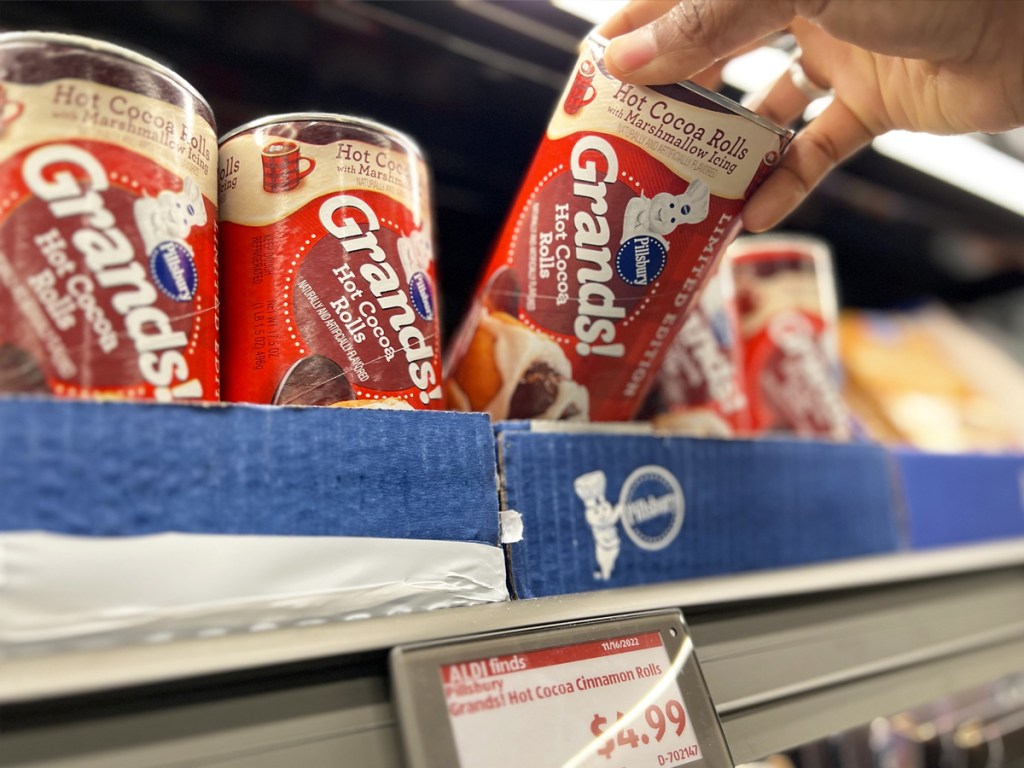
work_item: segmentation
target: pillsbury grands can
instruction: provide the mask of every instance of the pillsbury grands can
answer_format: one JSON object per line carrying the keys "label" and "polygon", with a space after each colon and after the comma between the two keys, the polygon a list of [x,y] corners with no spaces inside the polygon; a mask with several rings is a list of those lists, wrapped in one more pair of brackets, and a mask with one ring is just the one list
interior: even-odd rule
{"label": "pillsbury grands can", "polygon": [[220,149],[221,229],[224,309],[223,344],[225,395],[226,400],[295,405],[376,404],[418,409],[443,408],[438,308],[436,304],[432,221],[427,169],[418,147],[407,136],[370,120],[333,114],[303,113],[271,116],[243,126],[222,137]]}
{"label": "pillsbury grands can", "polygon": [[720,96],[688,83],[643,88],[612,79],[602,63],[606,42],[593,35],[584,41],[577,69],[566,88],[508,218],[471,309],[451,347],[446,369],[450,404],[461,409],[488,411],[494,419],[527,418],[609,421],[631,419],[640,408],[662,360],[723,249],[738,231],[743,204],[777,163],[792,134]]}
{"label": "pillsbury grands can", "polygon": [[748,424],[754,434],[773,433],[845,440],[850,438],[850,417],[841,395],[839,376],[837,301],[830,246],[824,241],[807,235],[788,233],[741,237],[728,248],[723,266],[735,287],[742,375],[749,405]]}
{"label": "pillsbury grands can", "polygon": [[189,400],[219,400],[216,226],[216,129],[210,107],[194,89],[166,66],[118,46],[77,36],[26,32],[0,34],[0,391],[51,393],[64,396]]}
{"label": "pillsbury grands can", "polygon": [[646,405],[654,425],[658,429],[698,436],[731,437],[743,435],[748,429],[749,408],[741,373],[740,349],[738,343],[736,308],[730,274],[723,262],[706,284],[698,300],[688,314],[679,332],[669,346]]}

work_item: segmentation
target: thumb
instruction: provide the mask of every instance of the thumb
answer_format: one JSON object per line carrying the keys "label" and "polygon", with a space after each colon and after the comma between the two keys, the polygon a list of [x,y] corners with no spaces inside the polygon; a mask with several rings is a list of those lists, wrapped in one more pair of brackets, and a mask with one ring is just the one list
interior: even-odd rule
{"label": "thumb", "polygon": [[[646,24],[612,39],[605,53],[605,64],[612,75],[626,82],[653,84],[662,84],[688,79],[738,50],[786,27],[795,15],[794,0],[680,0],[665,13]],[[644,0],[633,0],[638,6]]]}

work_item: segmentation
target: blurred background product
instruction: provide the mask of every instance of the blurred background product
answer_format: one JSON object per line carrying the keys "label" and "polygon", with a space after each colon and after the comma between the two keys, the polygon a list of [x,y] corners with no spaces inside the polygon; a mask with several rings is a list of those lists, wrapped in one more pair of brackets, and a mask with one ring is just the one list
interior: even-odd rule
{"label": "blurred background product", "polygon": [[829,245],[819,239],[797,234],[774,234],[740,238],[728,250],[723,268],[728,270],[734,287],[742,374],[748,401],[751,433],[792,434],[841,440],[849,437],[848,416],[839,392],[836,343],[837,303]]}
{"label": "blurred background product", "polygon": [[745,434],[749,423],[749,406],[742,375],[734,292],[729,270],[720,267],[704,288],[699,299],[669,347],[642,416],[649,416],[655,428],[681,434],[727,437]]}
{"label": "blurred background product", "polygon": [[982,332],[941,305],[933,304],[904,312],[846,311],[840,319],[840,337],[845,380],[844,395],[869,436],[880,442],[945,452],[1024,450],[1024,370],[1013,358]]}
{"label": "blurred background product", "polygon": [[1012,675],[982,686],[955,692],[910,710],[876,718],[869,723],[798,746],[784,753],[771,755],[758,762],[745,764],[742,768],[1016,768],[1024,764],[1024,677]]}

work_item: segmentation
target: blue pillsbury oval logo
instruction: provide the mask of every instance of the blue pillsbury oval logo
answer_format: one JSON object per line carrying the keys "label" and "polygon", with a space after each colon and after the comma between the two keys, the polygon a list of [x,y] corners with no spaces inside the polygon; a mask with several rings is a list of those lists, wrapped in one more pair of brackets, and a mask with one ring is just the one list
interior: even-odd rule
{"label": "blue pillsbury oval logo", "polygon": [[616,255],[616,269],[619,275],[626,283],[636,286],[646,286],[658,278],[665,266],[667,250],[663,242],[655,235],[637,235],[626,240],[619,248]]}
{"label": "blue pillsbury oval logo", "polygon": [[410,279],[409,285],[410,299],[417,314],[426,321],[433,321],[435,314],[433,291],[429,277],[424,272],[415,272]]}
{"label": "blue pillsbury oval logo", "polygon": [[198,277],[192,251],[184,245],[174,240],[166,240],[159,243],[150,254],[149,261],[150,271],[156,284],[163,293],[175,301],[182,302],[191,301],[197,289]]}
{"label": "blue pillsbury oval logo", "polygon": [[681,487],[677,479],[665,469],[656,465],[646,465],[634,470],[624,482],[619,499],[623,527],[628,537],[640,548],[650,551],[662,550],[674,541],[680,530],[683,522],[685,503]]}

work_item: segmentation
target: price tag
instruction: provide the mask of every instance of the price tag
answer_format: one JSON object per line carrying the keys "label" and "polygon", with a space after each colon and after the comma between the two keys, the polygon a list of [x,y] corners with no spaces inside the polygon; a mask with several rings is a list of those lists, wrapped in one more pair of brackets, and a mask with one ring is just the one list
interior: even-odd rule
{"label": "price tag", "polygon": [[476,638],[448,645],[434,645],[397,649],[392,655],[392,671],[409,761],[412,766],[487,766],[495,768],[530,766],[561,766],[577,768],[659,768],[696,765],[731,766],[725,742],[679,611]]}

